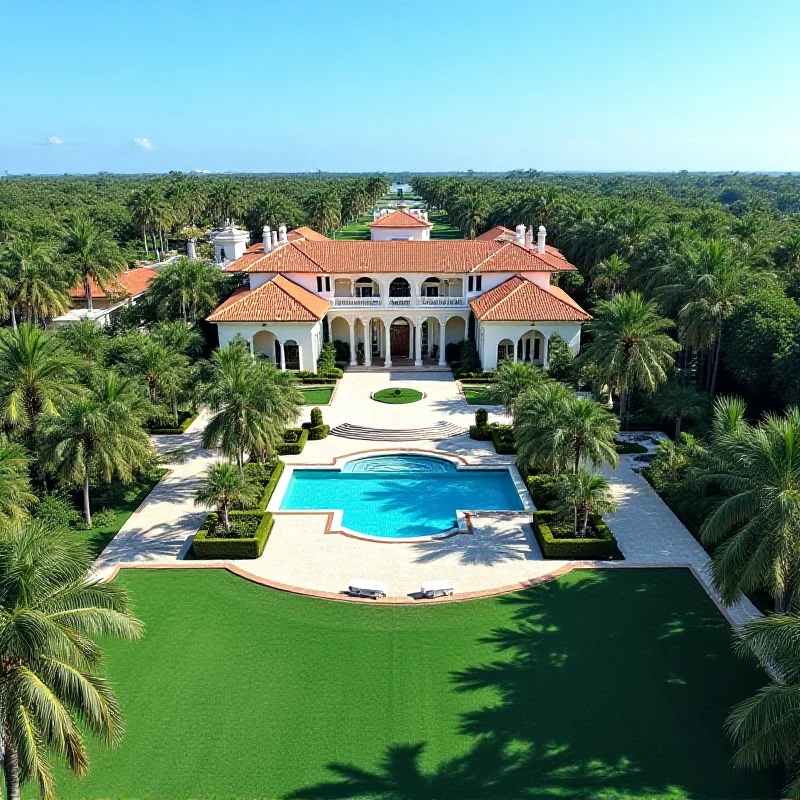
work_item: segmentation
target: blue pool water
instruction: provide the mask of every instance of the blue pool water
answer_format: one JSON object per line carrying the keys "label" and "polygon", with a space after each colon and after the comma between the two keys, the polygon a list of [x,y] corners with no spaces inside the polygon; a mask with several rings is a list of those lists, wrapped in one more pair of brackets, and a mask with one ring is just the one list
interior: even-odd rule
{"label": "blue pool water", "polygon": [[450,462],[432,457],[404,456],[375,456],[348,462],[342,471],[334,470],[296,469],[293,473],[280,507],[284,510],[343,509],[343,527],[373,536],[392,538],[407,538],[441,533],[456,526],[456,510],[521,510],[523,506],[511,476],[507,469],[472,471],[460,471]]}

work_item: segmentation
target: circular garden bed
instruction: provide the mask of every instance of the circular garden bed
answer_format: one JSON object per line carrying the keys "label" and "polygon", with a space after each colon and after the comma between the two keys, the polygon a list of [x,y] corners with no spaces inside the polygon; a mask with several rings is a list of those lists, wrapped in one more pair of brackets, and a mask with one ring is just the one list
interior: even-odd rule
{"label": "circular garden bed", "polygon": [[425,394],[417,390],[403,387],[389,388],[374,392],[371,396],[373,400],[384,403],[391,404],[406,404],[416,402],[424,398]]}

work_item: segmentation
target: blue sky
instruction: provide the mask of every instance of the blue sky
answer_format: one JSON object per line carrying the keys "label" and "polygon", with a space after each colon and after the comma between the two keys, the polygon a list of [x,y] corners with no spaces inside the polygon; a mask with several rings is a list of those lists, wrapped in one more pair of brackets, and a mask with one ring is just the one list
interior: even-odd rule
{"label": "blue sky", "polygon": [[0,173],[151,172],[174,170],[250,171],[495,170],[800,170],[800,3],[795,0],[546,0],[374,0],[217,3],[204,0],[0,0]]}

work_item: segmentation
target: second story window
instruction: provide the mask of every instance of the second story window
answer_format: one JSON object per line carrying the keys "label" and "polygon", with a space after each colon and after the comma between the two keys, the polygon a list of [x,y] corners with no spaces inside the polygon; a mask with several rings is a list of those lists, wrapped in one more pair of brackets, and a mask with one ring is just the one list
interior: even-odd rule
{"label": "second story window", "polygon": [[325,278],[325,291],[329,293],[331,289],[330,278],[331,277],[327,276]]}
{"label": "second story window", "polygon": [[470,275],[468,278],[468,291],[471,292],[474,290],[474,280],[473,276]]}
{"label": "second story window", "polygon": [[476,291],[481,291],[482,289],[482,276],[478,275],[480,276],[476,276]]}
{"label": "second story window", "polygon": [[323,289],[323,285],[322,278],[321,276],[317,276],[316,280],[317,284],[317,289],[318,293],[321,293]]}

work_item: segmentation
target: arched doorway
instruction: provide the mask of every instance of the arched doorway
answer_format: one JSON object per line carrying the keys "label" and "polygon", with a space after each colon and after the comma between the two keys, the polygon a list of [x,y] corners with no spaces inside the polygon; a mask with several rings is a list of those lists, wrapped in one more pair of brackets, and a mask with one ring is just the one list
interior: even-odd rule
{"label": "arched doorway", "polygon": [[295,340],[286,340],[284,346],[285,368],[291,370],[297,370],[301,369],[299,347]]}
{"label": "arched doorway", "polygon": [[389,294],[390,298],[410,298],[411,294],[410,288],[410,283],[404,278],[398,277],[391,281],[389,288]]}
{"label": "arched doorway", "polygon": [[403,318],[397,318],[391,323],[390,330],[390,335],[391,353],[392,359],[403,358],[408,358],[410,355],[410,326],[407,320]]}
{"label": "arched doorway", "polygon": [[508,339],[504,339],[498,344],[497,353],[497,360],[498,366],[502,360],[514,360],[514,343]]}

